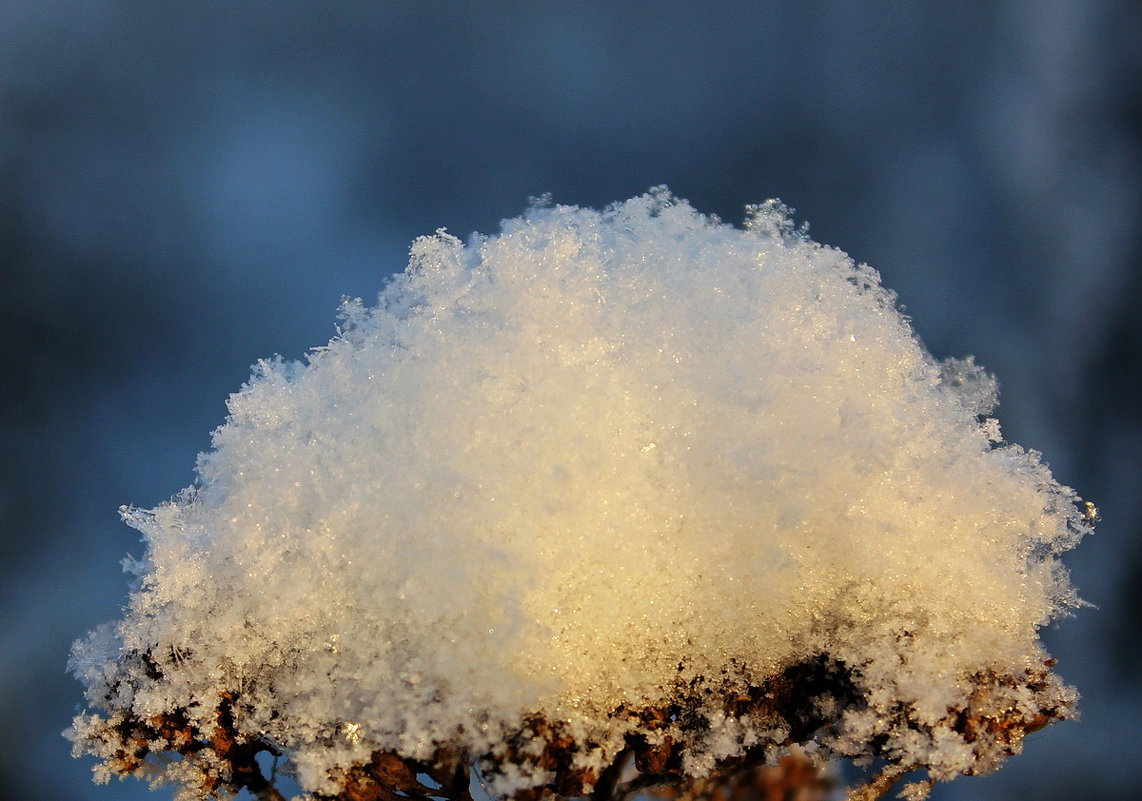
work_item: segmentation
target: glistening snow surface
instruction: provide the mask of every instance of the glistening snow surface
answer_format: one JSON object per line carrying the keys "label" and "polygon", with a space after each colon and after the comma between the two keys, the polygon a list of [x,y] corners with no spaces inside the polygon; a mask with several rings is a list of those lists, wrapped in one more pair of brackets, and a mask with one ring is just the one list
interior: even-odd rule
{"label": "glistening snow surface", "polygon": [[[80,747],[101,755],[98,732],[117,716],[212,713],[220,692],[243,694],[238,729],[287,749],[305,789],[330,791],[329,771],[384,749],[427,760],[441,743],[489,754],[530,715],[567,722],[583,744],[583,765],[612,758],[630,724],[609,713],[659,703],[679,686],[744,687],[823,654],[856,669],[861,705],[842,715],[827,744],[838,753],[857,753],[874,738],[941,775],[971,768],[978,757],[948,724],[949,711],[967,707],[975,674],[1018,675],[1043,663],[1036,630],[1074,599],[1056,556],[1087,529],[1071,491],[1056,484],[1035,454],[1003,442],[991,412],[996,385],[969,360],[937,362],[923,348],[874,271],[794,230],[776,203],[752,208],[744,231],[700,214],[662,189],[600,211],[562,206],[534,208],[495,235],[463,242],[443,232],[414,242],[409,268],[382,291],[375,307],[346,302],[340,334],[301,363],[265,361],[229,403],[229,417],[199,461],[197,484],[155,510],[125,512],[147,543],[129,608],[120,624],[77,645],[73,662],[99,715],[76,719]],[[688,743],[687,769],[697,774],[767,735],[727,720]],[[544,781],[523,767],[496,778],[503,792]],[[138,662],[138,654],[165,656],[161,681]],[[1015,687],[1001,703],[1033,711],[1028,692]],[[909,709],[910,727],[892,721],[886,710]]]}

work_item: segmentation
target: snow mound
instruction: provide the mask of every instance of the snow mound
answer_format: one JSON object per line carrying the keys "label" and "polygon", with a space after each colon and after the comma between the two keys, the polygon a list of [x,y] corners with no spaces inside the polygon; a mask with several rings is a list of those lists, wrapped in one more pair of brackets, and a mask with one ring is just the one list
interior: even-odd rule
{"label": "snow mound", "polygon": [[346,301],[338,336],[300,362],[263,361],[236,395],[192,486],[155,510],[123,510],[147,544],[124,620],[76,644],[72,663],[94,712],[75,721],[76,752],[100,756],[99,774],[132,773],[183,784],[192,792],[263,791],[256,754],[283,754],[303,791],[329,796],[368,780],[402,789],[416,769],[438,778],[474,770],[495,794],[588,793],[620,757],[633,751],[643,772],[697,776],[806,743],[823,754],[926,767],[934,780],[989,769],[1018,747],[1022,734],[1069,712],[1075,695],[1051,676],[1036,630],[1077,601],[1056,556],[1087,532],[1094,510],[1055,482],[1036,454],[1004,442],[994,419],[995,382],[969,359],[937,362],[926,352],[875,271],[807,238],[775,201],[751,208],[743,230],[702,215],[661,188],[603,210],[543,205],[466,244],[442,231],[413,243],[409,268],[386,285],[374,307]]}

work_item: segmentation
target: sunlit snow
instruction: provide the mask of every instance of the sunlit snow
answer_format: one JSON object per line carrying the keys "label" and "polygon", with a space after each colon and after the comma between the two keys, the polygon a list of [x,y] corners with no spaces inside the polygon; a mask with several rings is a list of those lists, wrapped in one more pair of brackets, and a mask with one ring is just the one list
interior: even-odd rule
{"label": "sunlit snow", "polygon": [[[176,713],[208,732],[223,697],[233,699],[233,727],[251,741],[275,743],[307,791],[332,793],[337,771],[382,751],[431,763],[443,745],[478,760],[493,791],[507,793],[547,782],[546,773],[502,746],[537,718],[560,722],[579,745],[575,765],[597,771],[614,759],[640,720],[618,712],[687,702],[704,725],[669,730],[695,776],[754,745],[787,746],[786,720],[727,716],[722,700],[813,660],[845,669],[850,697],[806,699],[829,724],[808,735],[827,756],[875,755],[946,777],[993,767],[1003,749],[964,727],[965,715],[1004,715],[1030,724],[1047,707],[1064,717],[1074,695],[1047,674],[1036,630],[1076,601],[1056,554],[1076,544],[1093,514],[1054,481],[1036,454],[1004,441],[992,413],[996,383],[969,359],[938,362],[926,352],[875,271],[809,239],[775,202],[751,208],[744,230],[721,223],[659,189],[603,210],[543,205],[466,244],[442,231],[413,243],[409,268],[383,289],[375,305],[347,301],[337,337],[300,363],[266,360],[229,403],[229,417],[199,460],[196,484],[155,510],[124,510],[147,544],[124,620],[76,645],[72,667],[86,684],[91,713],[76,720],[77,749],[124,771],[116,724]],[[124,772],[169,771],[168,779],[194,785],[200,766],[148,758]]]}

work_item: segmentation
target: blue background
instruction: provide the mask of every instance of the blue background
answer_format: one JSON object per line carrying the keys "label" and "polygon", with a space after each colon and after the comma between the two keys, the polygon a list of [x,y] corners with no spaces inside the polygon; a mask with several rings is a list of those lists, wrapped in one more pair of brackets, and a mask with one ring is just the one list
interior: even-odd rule
{"label": "blue background", "polygon": [[940,787],[936,799],[1113,799],[1136,796],[1142,775],[1142,645],[1136,625],[1141,588],[1142,365],[1142,16],[1137,2],[1089,0],[702,2],[194,2],[7,0],[0,4],[0,470],[0,794],[10,799],[168,799],[135,781],[98,788],[59,734],[81,702],[81,688],[64,670],[69,644],[92,626],[118,616],[127,589],[118,562],[141,551],[136,534],[117,520],[120,503],[153,506],[192,481],[194,460],[257,358],[278,353],[293,359],[330,338],[341,296],[373,297],[386,276],[403,268],[410,240],[443,226],[462,237],[520,213],[530,197],[551,192],[556,202],[599,206],[665,183],[701,210],[740,222],[743,204],[780,196],[811,224],[810,235],[878,268],[936,357],[972,355],[1001,378],[1000,418],[1008,439],[1045,452],[1057,477],[1100,505],[1105,521],[1067,561],[1090,607],[1044,632],[1062,675],[1083,691],[1083,719],[1043,730],[999,774]]}

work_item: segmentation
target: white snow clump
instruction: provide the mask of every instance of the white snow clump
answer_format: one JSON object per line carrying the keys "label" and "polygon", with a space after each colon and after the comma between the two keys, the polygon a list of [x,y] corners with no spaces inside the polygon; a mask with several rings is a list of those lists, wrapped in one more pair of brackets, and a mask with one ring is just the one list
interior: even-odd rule
{"label": "white snow clump", "polygon": [[[811,743],[824,754],[926,767],[935,780],[988,769],[1018,747],[1019,734],[1067,713],[1075,699],[1050,673],[1036,630],[1076,601],[1056,554],[1075,545],[1093,517],[1032,453],[1003,441],[994,418],[995,381],[969,360],[936,361],[926,352],[875,271],[807,238],[776,202],[751,207],[743,230],[702,215],[661,188],[603,210],[543,205],[466,244],[441,230],[412,244],[409,268],[386,285],[374,307],[348,300],[337,337],[301,362],[263,361],[229,404],[229,415],[198,462],[196,484],[151,511],[124,510],[147,544],[124,620],[77,644],[72,660],[94,712],[75,718],[76,752],[101,756],[100,774],[133,773],[182,783],[198,792],[262,789],[250,766],[259,749],[284,754],[306,793],[335,796],[352,771],[387,753],[415,765],[474,765],[494,792],[587,791],[624,749],[660,747],[660,768],[698,777],[755,749]],[[550,760],[554,730],[562,734],[563,762]]]}

